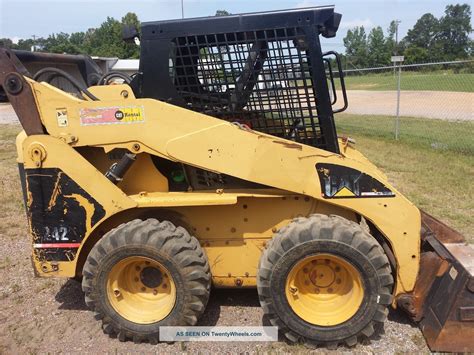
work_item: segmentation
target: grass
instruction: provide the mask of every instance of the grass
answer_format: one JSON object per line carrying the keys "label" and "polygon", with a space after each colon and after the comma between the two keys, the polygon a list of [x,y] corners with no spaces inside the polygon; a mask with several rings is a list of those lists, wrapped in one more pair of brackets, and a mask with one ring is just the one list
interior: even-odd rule
{"label": "grass", "polygon": [[[472,181],[474,174],[474,149],[472,139],[474,123],[456,123],[425,119],[416,119],[402,118],[408,123],[401,131],[401,138],[398,142],[393,139],[393,118],[377,116],[338,115],[336,122],[339,133],[348,135],[356,139],[356,148],[362,152],[371,161],[387,174],[394,186],[421,209],[425,210],[462,233],[470,243],[474,243],[474,227],[472,215],[474,208],[474,185]],[[433,147],[428,138],[422,138],[426,136],[436,137],[438,144]],[[466,147],[464,153],[457,151],[458,147]]]}
{"label": "grass", "polygon": [[9,239],[17,238],[19,234],[23,235],[26,228],[25,210],[23,204],[21,188],[16,160],[15,137],[21,129],[17,126],[1,124],[0,127],[0,214],[2,217],[2,221],[0,224],[0,234],[6,235]]}
{"label": "grass", "polygon": [[[432,72],[420,72],[402,71],[401,80],[401,90],[408,90],[445,91],[470,92],[474,92],[474,74],[468,73],[459,73],[457,74],[447,70],[445,71],[440,70]],[[397,90],[397,80],[398,76],[393,74],[393,71],[382,73],[372,73],[360,75],[349,75],[345,77],[346,90],[362,90],[385,91]],[[336,77],[335,82],[337,89],[341,88],[339,81]]]}
{"label": "grass", "polygon": [[[474,155],[474,140],[472,136],[474,132],[474,121],[450,121],[435,119],[418,118],[408,117],[401,117],[399,125],[399,138],[401,143],[424,148],[440,151],[448,151],[460,153],[466,155]],[[348,133],[352,135],[365,136],[376,138],[381,138],[390,140],[394,138],[395,117],[391,116],[371,115],[338,114],[336,118],[338,130]]]}

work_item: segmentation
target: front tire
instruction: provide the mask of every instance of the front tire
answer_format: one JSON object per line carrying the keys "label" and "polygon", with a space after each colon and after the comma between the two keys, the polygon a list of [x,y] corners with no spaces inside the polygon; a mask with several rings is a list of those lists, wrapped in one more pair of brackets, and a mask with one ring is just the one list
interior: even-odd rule
{"label": "front tire", "polygon": [[175,326],[194,325],[205,309],[209,298],[211,278],[207,258],[196,239],[181,227],[176,227],[169,221],[160,222],[155,219],[144,220],[136,220],[123,224],[107,233],[92,249],[84,265],[82,287],[85,294],[86,303],[96,314],[96,318],[101,319],[104,332],[123,341],[130,339],[136,342],[147,341],[151,343],[157,343],[159,339],[159,326]]}
{"label": "front tire", "polygon": [[392,298],[391,294],[393,282],[389,261],[377,241],[357,224],[338,216],[330,216],[314,214],[307,218],[298,218],[278,232],[270,242],[261,258],[257,281],[260,304],[272,324],[279,327],[280,331],[292,342],[301,342],[313,347],[321,345],[334,348],[339,344],[354,346],[361,335],[368,337],[374,333],[374,325],[385,321]]}

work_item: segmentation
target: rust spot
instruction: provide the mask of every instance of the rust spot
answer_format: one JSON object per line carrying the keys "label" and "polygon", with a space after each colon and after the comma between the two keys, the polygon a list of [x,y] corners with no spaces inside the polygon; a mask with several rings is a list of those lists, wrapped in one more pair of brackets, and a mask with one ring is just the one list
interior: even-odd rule
{"label": "rust spot", "polygon": [[409,294],[404,294],[398,297],[397,302],[399,306],[407,312],[414,321],[420,321],[424,313],[425,300],[437,275],[443,267],[444,260],[433,252],[426,252],[421,254],[419,274],[413,292]]}
{"label": "rust spot", "polygon": [[433,233],[437,239],[444,243],[465,243],[466,241],[463,235],[448,226],[427,213],[421,210],[422,226],[422,238],[424,239],[428,234]]}

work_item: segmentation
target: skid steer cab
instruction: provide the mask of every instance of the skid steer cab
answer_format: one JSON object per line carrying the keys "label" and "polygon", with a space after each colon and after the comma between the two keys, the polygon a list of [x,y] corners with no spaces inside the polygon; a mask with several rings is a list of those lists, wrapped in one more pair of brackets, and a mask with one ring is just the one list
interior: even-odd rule
{"label": "skid steer cab", "polygon": [[[341,17],[331,6],[306,9],[146,23],[142,24],[140,70],[134,77],[112,72],[75,76],[51,66],[30,74],[14,52],[0,49],[0,81],[25,130],[17,136],[18,161],[31,238],[33,264],[38,277],[81,277],[87,305],[98,314],[105,332],[122,340],[157,343],[161,326],[194,325],[205,310],[211,287],[257,288],[262,307],[269,319],[290,341],[333,347],[340,345],[354,346],[360,339],[370,337],[386,319],[389,307],[402,307],[420,323],[432,351],[474,351],[472,339],[474,316],[472,253],[459,234],[419,210],[390,184],[386,176],[354,148],[353,140],[337,137],[333,114],[348,107],[339,56],[321,51],[320,37],[335,37]],[[67,82],[68,93],[57,82]],[[77,68],[86,68],[79,59]],[[96,78],[93,86],[86,80]]]}

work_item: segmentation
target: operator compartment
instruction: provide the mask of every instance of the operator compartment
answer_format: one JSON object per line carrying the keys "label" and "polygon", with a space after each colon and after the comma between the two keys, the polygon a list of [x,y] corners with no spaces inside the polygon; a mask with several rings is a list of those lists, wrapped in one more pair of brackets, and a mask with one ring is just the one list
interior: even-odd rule
{"label": "operator compartment", "polygon": [[[335,52],[322,53],[319,36],[334,37],[342,17],[331,6],[293,11],[279,11],[210,18],[200,18],[183,21],[169,21],[149,22],[142,25],[142,52],[147,54],[140,60],[140,73],[134,79],[131,85],[144,96],[158,99],[231,122],[245,129],[251,129],[334,152],[339,153],[333,115],[333,107],[338,100],[334,83],[335,74],[341,79],[342,106],[334,111],[339,113],[348,106],[339,58]],[[333,72],[334,64],[338,70]]]}

